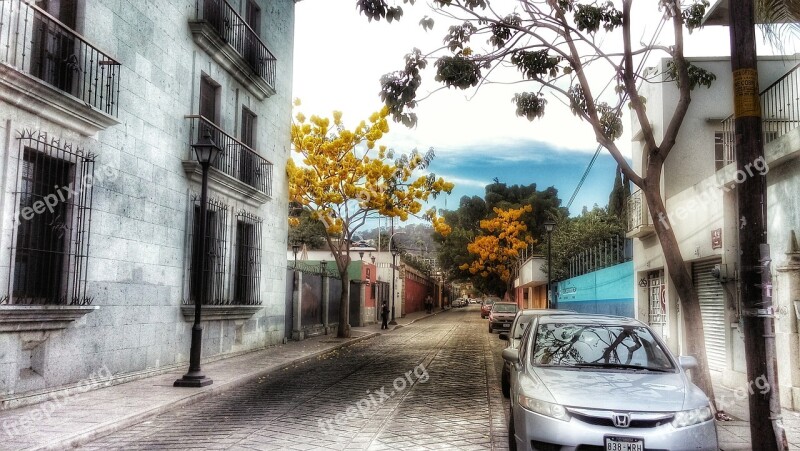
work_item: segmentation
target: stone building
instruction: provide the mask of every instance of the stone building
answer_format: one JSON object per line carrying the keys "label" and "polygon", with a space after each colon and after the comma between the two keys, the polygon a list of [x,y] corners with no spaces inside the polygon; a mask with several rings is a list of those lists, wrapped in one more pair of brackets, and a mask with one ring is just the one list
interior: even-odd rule
{"label": "stone building", "polygon": [[[283,340],[287,221],[287,185],[284,167],[289,154],[295,0],[5,0],[0,2],[0,319],[0,392],[5,407],[18,405],[80,381],[102,368],[120,379],[188,365],[194,298],[204,291],[208,303],[203,310],[203,359],[261,348]],[[196,250],[201,170],[191,146],[207,134],[223,151],[210,170],[206,269],[200,280],[192,276],[202,261]]]}

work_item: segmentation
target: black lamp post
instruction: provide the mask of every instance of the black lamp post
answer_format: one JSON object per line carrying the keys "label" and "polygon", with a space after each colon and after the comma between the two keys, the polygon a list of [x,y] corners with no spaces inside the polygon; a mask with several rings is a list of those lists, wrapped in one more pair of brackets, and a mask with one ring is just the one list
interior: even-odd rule
{"label": "black lamp post", "polygon": [[296,270],[297,266],[297,255],[299,251],[300,247],[300,245],[299,243],[295,241],[292,245],[292,249],[294,254],[294,267]]}
{"label": "black lamp post", "polygon": [[396,246],[390,244],[390,249],[392,256],[392,303],[391,320],[389,324],[393,325],[397,325],[395,318],[395,302],[396,296],[395,279],[396,258],[400,251]]}
{"label": "black lamp post", "polygon": [[202,170],[201,201],[201,218],[198,231],[199,241],[200,267],[194,269],[193,277],[196,288],[195,305],[195,316],[192,330],[189,371],[181,378],[175,381],[173,386],[180,387],[200,387],[212,384],[213,380],[203,375],[200,364],[202,340],[201,313],[201,306],[205,302],[206,292],[204,285],[204,279],[207,253],[206,238],[208,175],[209,169],[222,150],[215,144],[210,135],[210,131],[206,129],[202,138],[192,145]]}
{"label": "black lamp post", "polygon": [[557,302],[554,296],[552,296],[551,283],[552,278],[551,271],[552,266],[551,253],[551,234],[555,227],[556,223],[548,218],[543,224],[548,236],[548,253],[547,257],[548,263],[547,291],[548,308],[557,309]]}
{"label": "black lamp post", "polygon": [[364,251],[359,251],[360,260],[363,261]]}
{"label": "black lamp post", "polygon": [[375,265],[376,259],[376,257],[375,256],[371,256],[370,258],[373,265]]}

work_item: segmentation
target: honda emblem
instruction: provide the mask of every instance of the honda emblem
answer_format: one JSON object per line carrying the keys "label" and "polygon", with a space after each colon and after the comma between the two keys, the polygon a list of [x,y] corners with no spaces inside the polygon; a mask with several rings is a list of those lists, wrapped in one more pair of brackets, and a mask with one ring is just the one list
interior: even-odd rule
{"label": "honda emblem", "polygon": [[630,415],[625,413],[613,413],[613,423],[615,427],[620,428],[628,428],[630,425]]}

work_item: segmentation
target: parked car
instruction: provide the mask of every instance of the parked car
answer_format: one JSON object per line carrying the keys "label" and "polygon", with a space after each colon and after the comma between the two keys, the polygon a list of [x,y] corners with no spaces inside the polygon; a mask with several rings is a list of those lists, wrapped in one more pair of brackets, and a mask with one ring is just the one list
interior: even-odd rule
{"label": "parked car", "polygon": [[488,317],[491,310],[492,306],[495,302],[501,302],[500,298],[496,297],[487,297],[482,300],[481,306],[481,319]]}
{"label": "parked car", "polygon": [[492,333],[494,329],[509,330],[518,310],[518,306],[512,302],[494,302],[489,314],[489,333]]}
{"label": "parked car", "polygon": [[592,449],[638,451],[646,449],[675,450],[718,450],[716,426],[709,400],[704,393],[689,380],[685,370],[697,365],[697,360],[689,356],[674,357],[663,343],[649,327],[635,319],[612,316],[579,314],[541,315],[526,328],[518,349],[505,349],[502,357],[511,363],[511,412],[508,429],[510,449]]}
{"label": "parked car", "polygon": [[[525,329],[533,319],[541,315],[554,314],[568,314],[577,312],[569,310],[545,309],[526,309],[518,311],[509,330],[499,334],[499,338],[508,341],[508,345],[506,349],[517,349],[522,338],[523,333]],[[510,382],[510,370],[511,366],[509,362],[504,360],[501,376],[501,389],[504,397],[509,398]]]}

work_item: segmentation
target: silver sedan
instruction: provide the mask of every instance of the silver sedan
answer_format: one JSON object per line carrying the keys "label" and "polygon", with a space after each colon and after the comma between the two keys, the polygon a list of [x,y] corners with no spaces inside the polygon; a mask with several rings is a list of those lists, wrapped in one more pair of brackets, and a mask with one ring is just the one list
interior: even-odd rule
{"label": "silver sedan", "polygon": [[509,442],[511,449],[560,450],[596,449],[610,451],[678,450],[718,450],[716,427],[708,397],[688,379],[685,370],[697,364],[695,358],[686,356],[675,359],[666,347],[644,323],[628,318],[586,314],[562,315],[539,316],[526,330],[519,348],[503,350],[503,358],[511,363],[511,413],[509,425]]}

